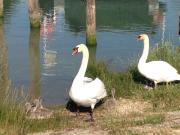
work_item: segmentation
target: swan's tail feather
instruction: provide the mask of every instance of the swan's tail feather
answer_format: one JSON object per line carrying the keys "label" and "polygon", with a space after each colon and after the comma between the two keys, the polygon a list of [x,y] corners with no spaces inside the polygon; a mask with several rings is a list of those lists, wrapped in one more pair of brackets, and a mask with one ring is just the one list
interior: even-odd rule
{"label": "swan's tail feather", "polygon": [[180,81],[180,73],[179,75],[178,73],[177,78],[178,79],[175,79]]}

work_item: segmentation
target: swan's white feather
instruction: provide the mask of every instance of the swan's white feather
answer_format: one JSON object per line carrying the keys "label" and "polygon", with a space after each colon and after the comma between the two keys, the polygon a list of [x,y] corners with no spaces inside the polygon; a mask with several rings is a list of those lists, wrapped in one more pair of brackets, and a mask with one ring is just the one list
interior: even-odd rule
{"label": "swan's white feather", "polygon": [[87,83],[93,81],[93,79],[88,77],[84,77],[84,83]]}
{"label": "swan's white feather", "polygon": [[107,95],[104,84],[99,78],[96,78],[96,79],[92,81],[89,83],[85,83],[83,86],[84,89],[85,87],[86,91],[87,92],[85,92],[89,98],[96,99],[98,100],[105,97]]}
{"label": "swan's white feather", "polygon": [[149,50],[149,40],[148,35],[144,34],[141,34],[139,37],[140,40],[144,40],[144,48],[143,53],[139,61],[138,65],[138,69],[141,74],[147,78],[153,81],[154,81],[155,85],[160,82],[169,82],[177,80],[180,80],[180,76],[175,68],[168,63],[164,61],[156,61],[146,62]]}
{"label": "swan's white feather", "polygon": [[151,80],[158,82],[156,83],[161,82],[169,82],[175,80],[179,80],[180,78],[180,76],[178,79],[177,74],[178,76],[177,70],[168,63],[164,61],[152,61],[147,63],[146,63],[142,65],[141,66],[139,69],[140,73]]}
{"label": "swan's white feather", "polygon": [[[71,88],[69,92],[69,95],[72,100],[79,105],[87,107],[92,107],[90,108],[94,109],[95,104],[101,99],[107,96],[107,93],[103,82],[98,78],[97,77],[94,81],[92,78],[84,77],[85,72],[86,72],[89,56],[89,52],[87,48],[84,44],[81,44],[76,47],[77,49],[78,47],[78,51],[83,53],[83,57],[82,61],[81,66],[78,73],[73,81]],[[75,51],[77,51],[76,49]]]}
{"label": "swan's white feather", "polygon": [[90,82],[86,83],[75,83],[77,84],[72,86],[69,94],[73,101],[74,101],[79,105],[86,106],[84,107],[89,107],[93,104],[94,105],[101,99],[107,96],[106,90],[104,85],[102,81],[100,79],[96,78],[96,79]]}

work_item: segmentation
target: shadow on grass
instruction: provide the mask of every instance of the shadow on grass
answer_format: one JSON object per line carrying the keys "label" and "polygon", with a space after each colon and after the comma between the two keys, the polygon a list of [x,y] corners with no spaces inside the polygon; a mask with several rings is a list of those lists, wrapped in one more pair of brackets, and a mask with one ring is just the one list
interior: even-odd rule
{"label": "shadow on grass", "polygon": [[155,86],[153,81],[148,79],[140,74],[137,68],[133,69],[131,69],[130,72],[132,75],[132,77],[133,81],[139,84],[141,84],[146,85],[150,87],[154,87]]}
{"label": "shadow on grass", "polygon": [[[73,113],[77,112],[77,104],[73,101],[70,99],[69,99],[66,105],[66,109],[70,111],[71,112],[75,112]],[[79,106],[79,112],[90,112],[91,111],[91,107],[87,107]],[[103,100],[101,100],[95,105],[95,109],[96,108],[100,106],[104,103]]]}

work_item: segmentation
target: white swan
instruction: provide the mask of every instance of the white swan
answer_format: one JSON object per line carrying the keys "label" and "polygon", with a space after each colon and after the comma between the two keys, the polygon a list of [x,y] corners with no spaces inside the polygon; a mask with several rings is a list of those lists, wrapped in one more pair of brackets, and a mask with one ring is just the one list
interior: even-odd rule
{"label": "white swan", "polygon": [[144,42],[144,49],[141,58],[139,59],[138,68],[139,71],[142,75],[151,80],[154,82],[155,88],[157,85],[157,83],[164,82],[168,83],[169,82],[177,80],[180,80],[180,76],[175,68],[168,63],[164,61],[156,61],[146,62],[148,56],[149,50],[149,39],[147,34],[142,34],[138,36],[138,40],[143,40]]}
{"label": "white swan", "polygon": [[[107,93],[103,82],[98,78],[97,78],[94,80],[90,78],[84,76],[87,68],[89,56],[89,52],[87,47],[83,44],[78,44],[72,51],[72,55],[82,52],[83,57],[79,71],[74,79],[70,90],[69,93],[70,98],[77,104],[77,106],[91,107],[90,115],[91,117],[92,122],[93,120],[93,110],[95,106],[96,103],[100,101],[100,99],[101,99],[107,96]],[[80,111],[78,110],[77,110],[78,112]]]}

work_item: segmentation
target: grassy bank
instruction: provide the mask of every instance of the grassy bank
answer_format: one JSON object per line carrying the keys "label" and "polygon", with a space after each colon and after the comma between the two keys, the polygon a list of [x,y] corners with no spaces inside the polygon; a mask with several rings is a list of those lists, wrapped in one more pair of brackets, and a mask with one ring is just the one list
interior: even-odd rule
{"label": "grassy bank", "polygon": [[58,108],[57,112],[54,113],[51,118],[39,119],[29,119],[27,116],[25,108],[25,103],[23,100],[19,100],[18,102],[19,95],[13,94],[8,94],[8,96],[4,99],[0,101],[0,135],[24,135],[28,133],[44,131],[45,130],[54,130],[59,129],[57,130],[62,130],[68,127],[75,128],[78,126],[74,125],[75,119],[69,116],[69,115],[65,108],[63,107]]}
{"label": "grassy bank", "polygon": [[[116,92],[115,96],[117,100],[115,104],[111,104],[108,106],[101,106],[95,110],[95,115],[96,121],[93,127],[97,127],[107,131],[111,134],[135,134],[135,130],[140,130],[134,127],[142,127],[149,125],[154,126],[159,125],[166,122],[166,113],[170,111],[176,111],[180,109],[180,83],[173,83],[167,86],[163,84],[158,85],[157,89],[151,90],[144,89],[144,85],[151,83],[151,82],[139,74],[137,70],[137,61],[134,61],[126,71],[122,72],[110,72],[106,63],[102,62],[96,63],[89,65],[87,75],[93,78],[98,77],[103,80],[105,84],[109,94],[108,94],[111,99],[111,90],[114,88]],[[74,115],[65,109],[65,107],[59,107],[56,111],[52,118],[49,118],[41,120],[33,120],[27,119],[24,107],[24,101],[19,99],[19,95],[15,93],[7,92],[12,94],[5,94],[4,98],[0,102],[0,135],[8,134],[20,134],[18,135],[47,130],[64,130],[78,128],[92,127],[89,123],[85,122],[83,119],[88,117],[83,115],[79,118],[75,118]],[[180,71],[180,48],[174,48],[170,43],[166,43],[162,45],[158,45],[154,48],[152,48],[150,53],[149,60],[159,60],[159,59],[167,61],[175,67]],[[180,127],[177,124],[175,127],[176,128]]]}

